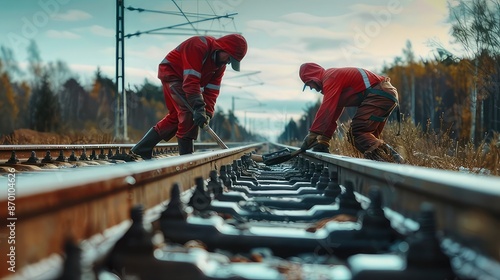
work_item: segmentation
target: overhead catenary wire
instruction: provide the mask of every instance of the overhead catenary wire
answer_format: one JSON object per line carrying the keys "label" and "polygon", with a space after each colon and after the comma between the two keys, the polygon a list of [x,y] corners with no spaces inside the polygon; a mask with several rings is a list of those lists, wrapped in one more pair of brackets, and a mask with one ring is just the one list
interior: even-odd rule
{"label": "overhead catenary wire", "polygon": [[[121,21],[121,30],[118,29],[118,23],[117,24],[117,52],[119,47],[121,48],[120,53],[124,54],[124,38],[128,39],[142,35],[171,35],[176,36],[208,35],[216,33],[221,35],[240,32],[225,31],[227,24],[223,24],[222,19],[228,19],[233,22],[234,30],[237,30],[234,20],[234,16],[238,15],[238,13],[226,13],[222,15],[218,15],[210,2],[206,2],[213,14],[205,13],[199,13],[199,6],[196,13],[184,11],[182,7],[174,0],[171,1],[179,11],[162,11],[130,6],[125,9],[132,12],[145,13],[152,13],[163,14],[173,16],[179,16],[184,18],[186,22],[164,27],[156,28],[144,31],[137,31],[132,33],[124,34],[123,26],[124,16],[122,11],[120,15],[117,11],[117,23]],[[118,138],[122,137],[119,130],[123,128],[123,138],[127,140],[127,132],[126,127],[127,125],[126,116],[117,116],[117,119],[123,119],[123,124],[116,123],[115,128],[115,133]],[[125,80],[125,72],[124,65],[121,65],[122,69],[117,69],[116,80]],[[214,20],[217,20],[224,30],[215,30],[211,29]],[[197,24],[211,21],[208,29],[199,29]],[[117,10],[120,8],[123,12],[124,6],[124,0],[117,0]],[[117,101],[118,107],[123,107],[126,98],[123,96],[123,102]],[[124,56],[120,57],[117,55],[117,61],[124,61]],[[123,109],[117,108],[117,114],[122,114]],[[192,28],[183,27],[188,25]],[[258,85],[264,84],[260,82]],[[257,85],[253,83],[251,86]],[[117,89],[117,92],[121,90]]]}
{"label": "overhead catenary wire", "polygon": [[179,10],[180,12],[186,20],[192,27],[194,31],[198,34],[199,34],[198,30],[197,29],[193,24],[188,17],[178,5],[175,1],[176,0],[172,0],[172,1]]}
{"label": "overhead catenary wire", "polygon": [[184,12],[184,14],[180,12],[168,11],[151,10],[149,9],[137,8],[130,6],[126,8],[126,9],[130,11],[136,11],[140,13],[144,12],[157,13],[169,15],[183,16],[185,15],[189,16],[204,17],[212,17],[215,15],[213,14],[203,14],[188,12]]}
{"label": "overhead catenary wire", "polygon": [[[220,18],[228,18],[232,16],[237,15],[237,13],[221,16],[217,16],[212,18],[197,20],[199,21],[194,21],[187,23],[182,23],[166,27],[157,28],[145,31],[137,31],[137,32],[125,35],[124,37],[129,38],[135,36],[139,36],[143,34],[160,34],[156,31],[159,31],[167,29],[176,29],[181,26],[188,25],[192,25],[195,30],[196,34],[198,34],[198,29],[194,28],[193,24],[196,23],[212,20]],[[206,30],[204,31],[209,32],[214,31],[212,30]],[[192,35],[192,32],[191,34],[188,35]]]}

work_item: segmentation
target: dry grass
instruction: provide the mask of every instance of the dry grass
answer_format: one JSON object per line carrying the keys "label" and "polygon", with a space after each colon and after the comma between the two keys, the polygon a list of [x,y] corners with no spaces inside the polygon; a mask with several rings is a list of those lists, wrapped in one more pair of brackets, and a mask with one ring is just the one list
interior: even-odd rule
{"label": "dry grass", "polygon": [[[450,129],[442,126],[439,131],[431,131],[428,124],[425,130],[405,119],[401,124],[401,135],[397,137],[398,123],[388,123],[383,131],[382,139],[397,150],[410,165],[457,171],[465,171],[500,176],[500,135],[496,134],[489,143],[482,143],[477,146],[471,143],[463,143],[452,139]],[[95,144],[116,143],[111,133],[103,133],[96,130],[88,129],[83,132],[74,131],[64,134],[44,133],[26,129],[20,129],[9,135],[0,138],[0,144],[9,145],[38,144]],[[343,136],[348,129],[348,125],[343,124],[339,127],[340,133],[336,133],[331,143],[331,153],[359,158],[363,158],[362,154],[355,149]],[[291,143],[290,145],[298,146],[302,143]],[[138,136],[141,132],[135,132]]]}
{"label": "dry grass", "polygon": [[19,129],[10,134],[0,138],[0,144],[7,145],[25,145],[29,144],[33,145],[40,144],[90,144],[101,144],[114,143],[113,137],[112,135],[96,131],[88,130],[84,132],[73,131],[62,134],[44,132],[40,132],[28,129]]}
{"label": "dry grass", "polygon": [[[401,123],[401,135],[397,137],[398,123],[388,123],[385,128],[382,137],[385,142],[392,146],[401,154],[408,164],[418,166],[440,169],[458,171],[463,171],[500,176],[500,135],[495,135],[489,144],[484,142],[477,146],[468,142],[465,143],[455,140],[451,137],[452,131],[448,128],[441,126],[440,131],[434,131],[429,129],[429,124],[424,130],[420,127],[415,125],[410,121],[406,120]],[[332,142],[331,152],[337,154],[360,158],[364,157],[344,138],[336,135]],[[341,132],[346,131],[349,126],[340,126]]]}

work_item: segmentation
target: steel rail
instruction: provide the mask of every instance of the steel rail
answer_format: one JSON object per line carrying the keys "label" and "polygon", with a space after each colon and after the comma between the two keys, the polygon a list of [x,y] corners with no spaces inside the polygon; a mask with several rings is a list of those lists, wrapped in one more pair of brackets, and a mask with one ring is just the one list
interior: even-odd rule
{"label": "steel rail", "polygon": [[[353,183],[355,191],[367,197],[370,188],[376,186],[382,191],[384,207],[396,212],[409,219],[416,219],[420,208],[423,203],[431,203],[435,209],[437,229],[446,236],[458,240],[461,244],[471,246],[486,255],[500,262],[500,212],[500,177],[472,174],[381,162],[329,154],[307,151],[301,156],[313,162],[323,164],[331,171],[338,171],[338,184],[344,184],[349,181]],[[287,148],[293,151],[299,148],[273,143],[271,144],[279,149]]]}
{"label": "steel rail", "polygon": [[[265,153],[270,148],[260,143],[242,147],[150,161],[146,163],[133,163],[102,168],[75,169],[71,172],[47,173],[25,178],[19,177],[16,183],[22,187],[37,182],[30,188],[20,187],[16,195],[16,216],[18,220],[18,243],[37,247],[37,251],[19,247],[21,266],[46,258],[49,253],[60,253],[62,241],[69,234],[79,241],[106,231],[111,227],[128,220],[128,211],[132,205],[142,204],[148,209],[156,207],[169,198],[168,192],[173,182],[178,182],[186,189],[192,186],[194,178],[198,176],[207,177],[208,172],[224,164],[228,164],[250,150],[263,149]],[[429,203],[433,205],[436,216],[436,227],[449,250],[457,252],[458,245],[475,250],[464,251],[465,259],[480,255],[494,261],[497,268],[500,260],[500,178],[387,163],[308,151],[299,156],[328,168],[330,172],[337,171],[339,184],[353,183],[356,192],[365,199],[371,187],[379,187],[383,197],[382,202],[386,213],[400,216],[407,223],[414,225],[422,204]],[[6,209],[7,195],[3,192],[0,196],[0,207]],[[271,143],[271,147],[295,149],[298,148]],[[478,267],[491,264],[479,257],[482,262]],[[1,212],[0,219],[6,220],[5,212]],[[8,232],[3,228],[0,232],[4,237]]]}
{"label": "steel rail", "polygon": [[[69,237],[78,241],[86,239],[128,219],[128,213],[131,205],[142,204],[147,209],[155,206],[169,199],[170,188],[174,182],[187,189],[193,185],[196,177],[207,177],[210,171],[231,163],[245,154],[261,148],[261,143],[227,149],[196,153],[191,155],[163,158],[154,160],[97,167],[76,168],[68,172],[41,172],[26,174],[17,174],[14,185],[10,185],[7,176],[0,178],[0,183],[5,191],[0,193],[0,220],[15,223],[15,231],[3,226],[0,230],[1,240],[8,240],[14,231],[15,247],[15,261],[17,270],[55,254],[61,253],[63,241]],[[10,245],[1,241],[1,252],[9,252]],[[7,254],[1,253],[0,260],[3,264],[9,261]],[[6,211],[11,205],[15,205],[12,216]],[[0,277],[10,272],[5,269],[0,271]],[[16,192],[7,192],[7,186],[12,187]]]}
{"label": "steel rail", "polygon": [[[79,156],[85,151],[90,156],[91,151],[95,151],[99,155],[100,151],[106,154],[110,151],[114,154],[118,151],[121,153],[128,153],[135,144],[46,144],[48,145],[41,144],[39,145],[0,145],[0,160],[8,160],[13,151],[19,159],[26,159],[30,157],[32,152],[34,152],[38,158],[43,158],[47,152],[50,152],[52,157],[56,158],[62,150],[64,157],[69,157],[73,151]],[[177,143],[158,143],[155,149],[163,149],[165,153],[178,153],[178,148]],[[220,147],[215,143],[195,143],[195,150],[202,150],[217,149]],[[234,147],[242,144],[234,144],[228,146]]]}

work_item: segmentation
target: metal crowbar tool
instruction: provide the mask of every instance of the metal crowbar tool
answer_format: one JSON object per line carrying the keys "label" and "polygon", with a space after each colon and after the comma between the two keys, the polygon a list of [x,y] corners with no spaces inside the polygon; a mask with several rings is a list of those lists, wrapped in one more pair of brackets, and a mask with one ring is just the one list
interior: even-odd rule
{"label": "metal crowbar tool", "polygon": [[[208,124],[206,124],[201,128],[204,130],[216,141],[220,148],[224,149],[228,149],[228,147],[220,138],[211,128]],[[174,91],[171,92],[173,92],[182,100],[184,104],[190,111],[194,116],[194,111],[193,109],[185,98],[179,94]]]}

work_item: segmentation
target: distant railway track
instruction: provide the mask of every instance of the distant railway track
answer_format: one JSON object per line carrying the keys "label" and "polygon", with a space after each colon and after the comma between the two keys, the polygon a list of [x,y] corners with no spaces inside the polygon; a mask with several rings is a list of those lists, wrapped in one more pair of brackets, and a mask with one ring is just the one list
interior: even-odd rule
{"label": "distant railway track", "polygon": [[[61,272],[63,245],[68,236],[82,246],[87,265],[95,264],[109,252],[110,247],[129,225],[129,211],[136,205],[143,205],[147,214],[144,219],[158,227],[158,219],[170,197],[173,185],[180,185],[184,195],[190,195],[197,177],[208,179],[210,172],[215,170],[220,173],[226,167],[233,166],[237,167],[244,155],[259,149],[260,153],[286,146],[264,143],[241,145],[236,143],[226,150],[220,150],[214,145],[196,147],[206,151],[180,157],[176,156],[176,145],[165,144],[159,147],[163,150],[156,160],[119,164],[106,164],[99,167],[52,170],[48,172],[29,172],[23,165],[43,165],[42,160],[49,150],[54,163],[61,152],[67,164],[72,152],[79,157],[85,152],[89,156],[95,150],[95,161],[105,161],[119,153],[126,153],[132,145],[59,146],[49,145],[33,147],[19,146],[2,147],[0,157],[4,171],[0,181],[4,190],[0,195],[1,220],[15,224],[15,229],[4,227],[0,230],[2,249],[1,261],[8,264],[12,257],[7,254],[11,251],[6,241],[15,240],[15,265],[17,273],[13,274],[5,268],[0,274],[7,279],[52,279],[54,275]],[[358,201],[362,202],[366,211],[375,186],[379,191],[383,212],[400,234],[410,236],[419,228],[422,214],[427,213],[429,221],[425,228],[436,229],[442,252],[446,254],[452,263],[457,279],[499,279],[500,273],[500,182],[499,178],[391,164],[311,152],[307,152],[299,160],[316,167],[317,174],[326,169],[331,181],[348,188],[352,187]],[[345,265],[350,279],[375,279],[355,272],[360,269],[352,265]],[[285,165],[269,173],[279,178],[294,167]],[[422,245],[422,256],[432,259],[436,252],[424,253],[431,247]],[[31,157],[33,150],[39,159],[39,163],[23,163]],[[14,152],[19,161],[8,163]],[[423,205],[432,205],[432,210],[422,211]],[[261,175],[271,171],[261,166]],[[237,185],[244,180],[235,178],[233,184]],[[262,177],[261,184],[266,185],[269,180]],[[288,224],[292,231],[297,231],[296,226]],[[9,178],[15,178],[14,185],[9,184]],[[423,273],[427,279],[439,279]],[[410,279],[406,278],[390,278],[386,272],[386,279]],[[2,209],[13,209],[13,216],[9,212]],[[327,265],[316,269],[327,269]]]}
{"label": "distant railway track", "polygon": [[[83,145],[77,144],[71,144],[69,145],[6,145],[0,146],[0,159],[5,163],[35,163],[58,162],[67,162],[95,160],[107,160],[118,154],[125,154],[130,152],[133,144],[87,144]],[[173,143],[162,143],[157,145],[154,151],[158,156],[169,156],[178,153],[177,145]],[[218,145],[211,143],[196,143],[197,149],[205,150],[212,149],[218,149]],[[36,162],[25,162],[34,156]]]}

